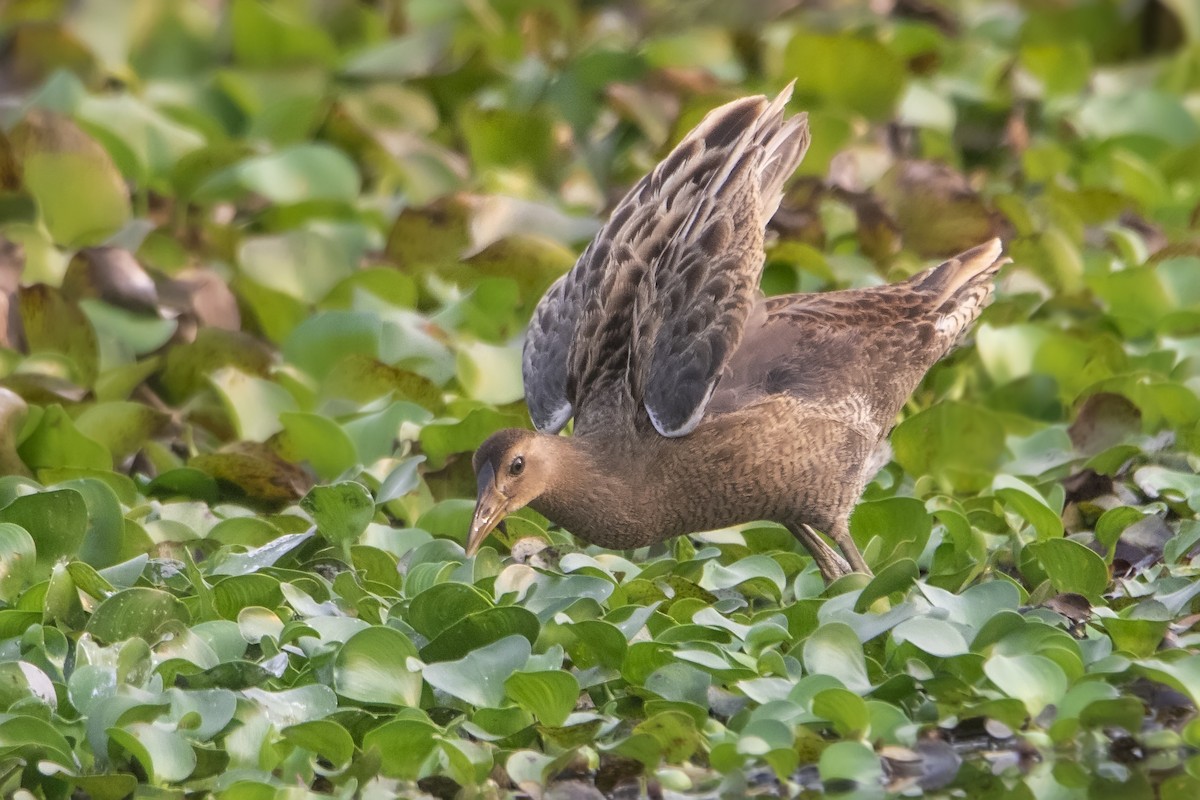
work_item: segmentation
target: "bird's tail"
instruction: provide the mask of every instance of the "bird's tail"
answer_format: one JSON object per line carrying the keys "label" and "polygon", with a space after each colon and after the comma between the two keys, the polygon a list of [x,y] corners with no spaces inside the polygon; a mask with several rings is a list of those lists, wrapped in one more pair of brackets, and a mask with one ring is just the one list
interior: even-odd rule
{"label": "bird's tail", "polygon": [[956,339],[978,316],[991,300],[994,289],[994,278],[999,269],[1011,260],[1003,255],[1001,239],[996,238],[970,249],[939,265],[914,276],[908,281],[914,289],[930,297],[926,307],[932,309],[937,318],[938,329]]}
{"label": "bird's tail", "polygon": [[970,249],[938,265],[912,277],[909,282],[914,289],[931,296],[929,306],[940,309],[946,305],[984,305],[990,297],[994,277],[998,270],[1011,260],[1002,255],[1002,243],[997,237],[987,242]]}

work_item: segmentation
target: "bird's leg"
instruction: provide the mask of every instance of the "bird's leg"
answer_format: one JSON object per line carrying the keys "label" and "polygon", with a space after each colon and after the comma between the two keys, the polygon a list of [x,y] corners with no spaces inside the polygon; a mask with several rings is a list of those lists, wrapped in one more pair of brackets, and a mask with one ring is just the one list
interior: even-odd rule
{"label": "bird's leg", "polygon": [[863,573],[869,576],[873,574],[871,570],[866,563],[851,535],[846,517],[838,519],[827,533],[834,541],[842,552],[854,571]]}
{"label": "bird's leg", "polygon": [[826,583],[830,583],[852,571],[850,564],[835,550],[826,543],[816,531],[806,524],[788,526],[795,537],[806,547],[812,555]]}

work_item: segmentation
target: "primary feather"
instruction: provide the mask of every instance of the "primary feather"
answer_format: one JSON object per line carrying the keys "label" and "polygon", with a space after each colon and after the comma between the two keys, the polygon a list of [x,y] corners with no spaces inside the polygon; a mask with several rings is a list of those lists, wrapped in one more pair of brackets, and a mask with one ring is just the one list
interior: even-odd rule
{"label": "primary feather", "polygon": [[810,141],[805,115],[783,116],[790,88],[770,102],[762,96],[738,100],[710,112],[659,165],[627,194],[570,272],[553,285],[536,309],[523,354],[526,394],[533,421],[540,430],[554,433],[574,415],[577,433],[602,429],[639,427],[647,419],[662,436],[685,436],[700,422],[721,373],[739,346],[762,272],[764,226],[781,201],[783,183],[802,159]]}

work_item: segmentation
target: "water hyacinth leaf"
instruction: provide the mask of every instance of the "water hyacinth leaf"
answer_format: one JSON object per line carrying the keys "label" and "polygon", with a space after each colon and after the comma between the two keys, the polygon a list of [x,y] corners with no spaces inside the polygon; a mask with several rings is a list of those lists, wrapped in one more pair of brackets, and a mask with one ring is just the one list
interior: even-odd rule
{"label": "water hyacinth leaf", "polygon": [[58,776],[74,786],[95,800],[121,800],[132,795],[140,783],[136,775],[119,773],[88,775],[78,775],[62,772]]}
{"label": "water hyacinth leaf", "polygon": [[[341,279],[348,276],[361,255],[360,248],[349,237],[339,236],[337,230],[322,226],[292,230],[276,235],[249,237],[242,241],[238,251],[238,260],[244,274],[261,286],[308,303],[316,303]],[[378,341],[379,322],[376,318],[374,341]]]}
{"label": "water hyacinth leaf", "polygon": [[984,671],[990,681],[1008,696],[1023,701],[1030,716],[1036,716],[1048,705],[1057,704],[1068,690],[1068,678],[1059,665],[1045,656],[1034,654],[1021,654],[1010,656],[994,653],[984,664]]}
{"label": "water hyacinth leaf", "polygon": [[318,379],[324,379],[342,363],[371,364],[379,355],[383,325],[378,315],[364,312],[330,311],[305,320],[292,331],[283,346],[283,354],[289,361]]}
{"label": "water hyacinth leaf", "polygon": [[313,537],[311,532],[289,534],[276,538],[258,547],[244,553],[236,552],[224,552],[217,555],[207,564],[209,573],[213,575],[246,575],[276,564],[302,546]]}
{"label": "water hyacinth leaf", "polygon": [[347,472],[357,463],[358,455],[354,443],[342,428],[334,421],[321,415],[299,412],[284,412],[278,417],[283,429],[271,442],[281,457],[293,463],[307,463],[320,479],[331,481]]}
{"label": "water hyacinth leaf", "polygon": [[657,742],[662,759],[670,763],[681,763],[690,757],[700,746],[700,735],[695,722],[690,715],[677,711],[662,711],[651,716],[637,725],[634,729],[635,734],[648,734]]}
{"label": "water hyacinth leaf", "polygon": [[[387,364],[368,354],[352,352],[344,354],[340,349],[329,356],[337,359],[332,365],[322,384],[323,392],[328,395],[366,403],[389,395],[397,399],[407,401],[431,412],[440,412],[444,405],[442,391],[434,381],[422,374]],[[314,358],[311,354],[306,353],[306,358]]]}
{"label": "water hyacinth leaf", "polygon": [[301,501],[301,507],[312,516],[321,535],[334,544],[348,545],[362,535],[375,513],[375,505],[370,493],[362,484],[352,481],[347,481],[331,485],[314,487]]}
{"label": "water hyacinth leaf", "polygon": [[293,744],[320,755],[338,768],[345,766],[353,756],[355,748],[353,739],[343,726],[331,720],[325,719],[311,721],[288,727],[282,731],[283,737]]}
{"label": "water hyacinth leaf", "polygon": [[280,728],[327,717],[337,710],[337,697],[328,686],[314,684],[280,691],[269,691],[257,688],[247,688],[242,692],[245,697],[259,706],[273,724]]}
{"label": "water hyacinth leaf", "polygon": [[196,756],[190,744],[179,734],[145,722],[132,722],[123,727],[110,728],[107,733],[111,740],[134,756],[154,782],[179,782],[190,776],[196,766]]}
{"label": "water hyacinth leaf", "polygon": [[837,781],[851,781],[861,787],[872,787],[878,784],[883,776],[882,764],[872,748],[863,743],[854,741],[842,741],[831,744],[821,752],[818,767],[822,781],[827,783]]}
{"label": "water hyacinth leaf", "polygon": [[119,463],[142,447],[144,443],[160,429],[167,420],[167,415],[140,403],[121,401],[92,405],[75,419],[76,428],[83,435],[99,443],[110,452],[115,463]]}
{"label": "water hyacinth leaf", "polygon": [[525,396],[521,371],[521,346],[519,342],[503,346],[496,346],[481,342],[460,345],[457,357],[458,380],[471,398],[496,405],[502,405],[514,402]]}
{"label": "water hyacinth leaf", "polygon": [[971,651],[968,643],[959,629],[947,621],[933,617],[914,617],[902,622],[893,629],[892,636],[897,643],[908,642],[927,653],[934,656],[945,658],[961,655]]}
{"label": "water hyacinth leaf", "polygon": [[426,460],[424,456],[414,456],[401,460],[382,482],[376,496],[377,502],[383,504],[399,498],[417,489],[421,484],[420,467]]}
{"label": "water hyacinth leaf", "polygon": [[18,452],[23,460],[31,469],[48,468],[72,468],[92,470],[108,470],[112,468],[113,462],[111,454],[103,445],[80,432],[73,421],[59,405],[53,405],[46,409],[37,427],[19,447]]}
{"label": "water hyacinth leaf", "polygon": [[851,532],[856,542],[862,550],[867,551],[874,547],[873,540],[879,539],[879,549],[875,559],[880,568],[904,558],[916,560],[923,551],[932,529],[932,519],[921,502],[912,498],[893,497],[881,500],[858,503],[851,516],[850,523]]}
{"label": "water hyacinth leaf", "polygon": [[384,724],[368,732],[363,741],[363,751],[379,751],[383,775],[412,781],[421,776],[424,763],[436,751],[438,730],[433,724],[422,719],[401,718]]}
{"label": "water hyacinth leaf", "polygon": [[210,202],[223,199],[235,199],[245,194],[254,193],[280,205],[316,200],[351,202],[358,192],[360,179],[353,162],[342,152],[325,144],[302,144],[279,150],[273,153],[249,158],[208,178],[196,189],[195,199],[200,202]]}
{"label": "water hyacinth leaf", "polygon": [[58,484],[63,488],[76,491],[83,499],[87,510],[88,526],[78,552],[78,557],[94,567],[104,568],[121,560],[125,526],[120,500],[107,483],[94,478],[83,478]]}
{"label": "water hyacinth leaf", "polygon": [[1111,636],[1113,648],[1117,651],[1127,653],[1137,658],[1148,658],[1157,651],[1170,625],[1170,619],[1133,619],[1118,617],[1104,617],[1100,621],[1106,632]]}
{"label": "water hyacinth leaf", "polygon": [[1029,522],[1037,532],[1039,541],[1043,541],[1063,537],[1063,526],[1059,511],[1055,511],[1037,491],[1024,482],[1010,476],[998,475],[993,483],[994,494]]}
{"label": "water hyacinth leaf", "polygon": [[97,607],[88,621],[85,630],[101,642],[112,643],[135,637],[139,637],[151,643],[155,642],[166,629],[175,626],[186,626],[190,621],[190,614],[184,604],[172,595],[161,590],[144,587],[133,587],[116,593],[107,598]]}
{"label": "water hyacinth leaf", "polygon": [[545,725],[557,727],[562,725],[573,710],[579,697],[580,687],[575,677],[568,672],[556,671],[518,672],[508,677],[504,684],[505,691],[509,697]]}
{"label": "water hyacinth leaf", "polygon": [[1195,703],[1200,699],[1200,655],[1194,654],[1171,662],[1161,658],[1143,661],[1138,664],[1138,671],[1183,693]]}
{"label": "water hyacinth leaf", "polygon": [[69,246],[99,242],[118,229],[129,219],[131,212],[129,191],[108,152],[66,117],[46,111],[37,110],[29,113],[9,134],[14,149],[21,157],[24,186],[37,199],[41,218],[56,242]]}
{"label": "water hyacinth leaf", "polygon": [[[1002,425],[992,412],[957,402],[943,402],[903,420],[893,431],[891,441],[896,460],[910,473],[934,476],[939,482],[957,492],[978,492],[990,483],[1005,449],[1005,433]],[[961,442],[972,442],[971,448],[962,447]]]}
{"label": "water hyacinth leaf", "polygon": [[214,372],[210,379],[222,400],[241,437],[253,441],[264,441],[282,429],[281,415],[298,410],[294,396],[287,389],[275,382],[244,373],[235,368],[227,367]]}
{"label": "water hyacinth leaf", "polygon": [[252,607],[273,607],[281,601],[283,597],[280,581],[268,574],[254,573],[232,575],[216,580],[212,587],[213,604],[216,611],[224,620],[236,620],[244,609]]}
{"label": "water hyacinth leaf", "polygon": [[412,599],[405,620],[424,636],[432,639],[466,616],[491,608],[493,604],[489,597],[473,585],[458,583],[441,583],[422,591]]}
{"label": "water hyacinth leaf", "polygon": [[1028,548],[1042,566],[1055,589],[1060,592],[1076,592],[1095,601],[1108,587],[1110,581],[1108,568],[1101,557],[1084,545],[1072,540],[1059,538],[1030,544]]}
{"label": "water hyacinth leaf", "polygon": [[37,555],[34,541],[27,531],[19,525],[9,522],[0,522],[0,600],[6,603],[12,603],[28,584],[33,582],[37,573]]}
{"label": "water hyacinth leaf", "polygon": [[868,676],[863,648],[853,629],[845,623],[835,622],[821,625],[803,644],[803,660],[806,671],[811,674],[834,676],[849,690],[858,694],[868,694],[873,688]]}
{"label": "water hyacinth leaf", "polygon": [[39,570],[45,570],[58,560],[73,557],[82,545],[88,528],[87,506],[81,494],[75,490],[64,489],[19,497],[0,510],[0,522],[15,524],[29,533],[34,542]]}
{"label": "water hyacinth leaf", "polygon": [[787,74],[797,77],[796,97],[809,103],[853,110],[873,118],[885,118],[892,112],[904,87],[905,70],[894,55],[881,43],[863,36],[847,34],[833,35],[803,32],[796,35],[789,42],[784,56]]}
{"label": "water hyacinth leaf", "polygon": [[783,591],[786,580],[782,569],[774,559],[767,556],[758,555],[746,557],[730,565],[723,565],[715,561],[710,561],[705,563],[699,584],[702,588],[712,590],[730,589],[752,582],[754,592],[777,599]]}
{"label": "water hyacinth leaf", "polygon": [[171,703],[170,714],[182,735],[198,743],[208,742],[218,735],[233,720],[237,707],[237,697],[231,690],[220,688],[193,690],[189,691],[173,687],[167,691]]}
{"label": "water hyacinth leaf", "polygon": [[408,670],[407,659],[417,657],[417,649],[404,634],[391,628],[374,626],[354,634],[339,648],[333,664],[333,683],[335,691],[343,697],[364,703],[397,706],[417,706],[420,700],[422,682],[421,673]]}
{"label": "water hyacinth leaf", "polygon": [[509,636],[498,641],[475,650],[460,660],[427,665],[423,672],[425,680],[433,687],[476,706],[499,707],[505,696],[504,680],[525,665],[533,651],[529,643],[523,636]]}
{"label": "water hyacinth leaf", "polygon": [[496,608],[489,608],[472,614],[453,624],[435,636],[431,642],[421,649],[421,657],[430,662],[455,659],[465,656],[470,650],[514,634],[522,636],[532,644],[538,639],[539,623],[537,616],[528,610],[518,606],[505,606]]}
{"label": "water hyacinth leaf", "polygon": [[76,763],[71,746],[63,735],[49,723],[37,717],[23,714],[11,714],[0,720],[0,750],[23,754],[30,759],[45,759],[69,768],[75,767]]}
{"label": "water hyacinth leaf", "polygon": [[913,560],[905,558],[893,562],[882,568],[860,594],[854,605],[854,612],[862,613],[871,607],[877,600],[890,595],[908,590],[915,582],[919,576],[919,568]]}
{"label": "water hyacinth leaf", "polygon": [[846,689],[830,688],[817,693],[812,699],[812,713],[832,723],[839,735],[850,739],[859,738],[867,734],[870,724],[870,713],[864,700],[857,694]]}

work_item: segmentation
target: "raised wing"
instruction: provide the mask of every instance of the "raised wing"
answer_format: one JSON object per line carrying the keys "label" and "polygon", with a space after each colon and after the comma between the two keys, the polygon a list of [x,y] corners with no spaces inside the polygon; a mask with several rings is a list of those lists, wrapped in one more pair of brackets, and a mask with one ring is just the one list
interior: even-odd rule
{"label": "raised wing", "polygon": [[570,272],[550,289],[537,308],[526,342],[524,376],[531,416],[538,429],[557,432],[573,414],[577,433],[635,424],[646,416],[661,434],[674,437],[690,432],[700,420],[720,373],[739,344],[762,270],[764,226],[779,206],[783,184],[801,160],[809,142],[805,115],[783,117],[791,87],[772,101],[762,97],[744,98],[715,109],[648,175],[629,192]]}

